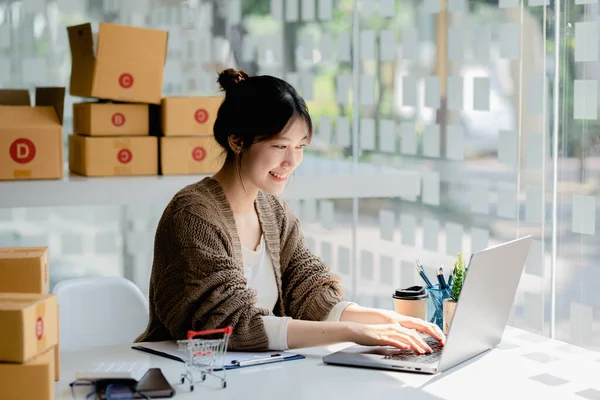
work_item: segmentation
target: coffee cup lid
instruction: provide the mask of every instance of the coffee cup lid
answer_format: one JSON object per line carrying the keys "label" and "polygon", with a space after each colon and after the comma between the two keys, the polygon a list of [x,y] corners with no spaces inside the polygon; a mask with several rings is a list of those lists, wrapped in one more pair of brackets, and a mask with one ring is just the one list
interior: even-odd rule
{"label": "coffee cup lid", "polygon": [[412,300],[417,300],[427,298],[428,294],[426,288],[422,286],[412,286],[407,288],[401,289],[397,289],[394,294],[393,298]]}

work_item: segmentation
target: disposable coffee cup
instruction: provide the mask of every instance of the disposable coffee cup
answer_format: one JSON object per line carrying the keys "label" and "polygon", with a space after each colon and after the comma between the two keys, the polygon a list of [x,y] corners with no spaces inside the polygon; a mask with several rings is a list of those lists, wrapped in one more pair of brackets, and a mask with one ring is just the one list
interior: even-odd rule
{"label": "disposable coffee cup", "polygon": [[422,286],[413,286],[405,289],[397,289],[393,295],[395,311],[399,314],[422,319],[426,319],[428,291]]}

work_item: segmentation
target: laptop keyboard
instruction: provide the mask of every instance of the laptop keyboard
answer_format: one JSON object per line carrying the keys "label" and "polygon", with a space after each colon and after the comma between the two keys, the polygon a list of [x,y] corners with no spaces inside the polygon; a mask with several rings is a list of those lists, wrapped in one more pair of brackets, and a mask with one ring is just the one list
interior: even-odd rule
{"label": "laptop keyboard", "polygon": [[400,349],[391,351],[382,358],[392,360],[398,360],[410,362],[422,362],[429,363],[437,361],[441,355],[442,346],[434,338],[428,337],[423,340],[430,346],[433,351],[432,353],[426,353],[422,355],[416,353],[412,350],[400,350]]}

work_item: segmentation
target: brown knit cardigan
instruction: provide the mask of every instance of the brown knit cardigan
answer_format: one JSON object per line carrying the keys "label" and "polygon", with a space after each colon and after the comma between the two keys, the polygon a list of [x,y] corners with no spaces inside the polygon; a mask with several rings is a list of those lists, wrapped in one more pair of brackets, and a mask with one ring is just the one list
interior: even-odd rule
{"label": "brown knit cardigan", "polygon": [[135,341],[159,341],[185,338],[187,331],[220,328],[229,325],[234,329],[228,347],[233,350],[268,350],[268,341],[262,319],[265,315],[288,316],[298,319],[319,321],[325,319],[333,306],[343,300],[338,278],[330,273],[326,265],[306,247],[299,221],[288,207],[275,196],[259,192],[255,203],[266,244],[271,255],[279,294],[279,298],[273,311],[256,307],[256,292],[248,288],[243,272],[242,251],[232,210],[220,184],[212,178],[207,178],[186,187],[176,194],[166,208],[159,222],[155,238],[153,263],[149,291],[150,317],[147,329]]}

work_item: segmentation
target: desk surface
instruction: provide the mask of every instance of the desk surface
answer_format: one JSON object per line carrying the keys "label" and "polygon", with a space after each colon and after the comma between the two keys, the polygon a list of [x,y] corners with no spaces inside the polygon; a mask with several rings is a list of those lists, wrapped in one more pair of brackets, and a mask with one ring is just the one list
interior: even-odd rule
{"label": "desk surface", "polygon": [[502,343],[496,349],[441,374],[433,376],[402,372],[392,372],[368,369],[332,366],[322,363],[322,356],[349,344],[299,350],[305,359],[227,371],[227,389],[219,389],[217,380],[209,376],[204,384],[196,384],[195,392],[189,392],[188,385],[177,385],[180,375],[184,368],[182,363],[134,350],[128,345],[105,347],[76,352],[62,352],[61,357],[61,379],[56,385],[56,399],[72,399],[68,383],[74,380],[76,371],[90,363],[102,361],[149,361],[153,367],[159,367],[177,390],[176,399],[196,399],[207,396],[211,399],[235,398],[240,399],[277,398],[286,400],[303,399],[364,399],[379,395],[393,395],[405,399],[464,399],[478,398],[493,399],[498,398],[521,399],[531,398],[550,399],[600,399],[600,353],[585,350],[562,342],[509,327],[505,332]]}

